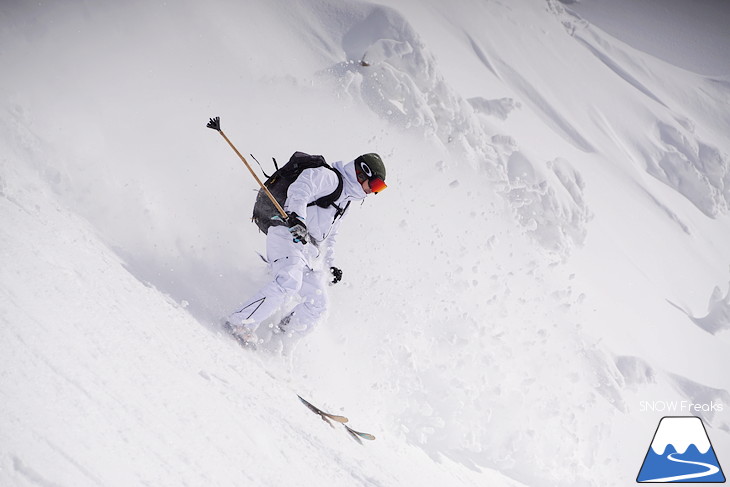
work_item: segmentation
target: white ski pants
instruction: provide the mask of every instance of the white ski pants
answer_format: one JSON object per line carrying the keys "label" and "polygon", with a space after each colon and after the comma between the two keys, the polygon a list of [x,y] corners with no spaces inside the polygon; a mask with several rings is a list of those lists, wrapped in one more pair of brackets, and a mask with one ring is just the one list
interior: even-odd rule
{"label": "white ski pants", "polygon": [[267,257],[274,279],[249,300],[237,311],[227,318],[234,325],[242,325],[252,331],[256,330],[263,320],[268,318],[284,305],[289,298],[299,296],[302,300],[292,311],[287,330],[305,333],[311,330],[328,309],[328,299],[326,285],[326,274],[321,270],[314,270],[319,251],[312,243],[305,244],[294,243],[288,228],[283,226],[274,226],[269,229],[267,236]]}

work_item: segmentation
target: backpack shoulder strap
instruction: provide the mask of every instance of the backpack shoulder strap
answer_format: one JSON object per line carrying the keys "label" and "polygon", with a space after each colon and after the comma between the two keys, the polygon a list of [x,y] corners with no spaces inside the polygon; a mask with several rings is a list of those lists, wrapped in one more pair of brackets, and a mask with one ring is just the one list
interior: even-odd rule
{"label": "backpack shoulder strap", "polygon": [[324,196],[308,204],[308,206],[313,206],[315,205],[324,208],[335,205],[333,204],[339,199],[342,193],[344,186],[344,181],[342,176],[340,172],[330,166],[324,166],[333,171],[337,175],[338,181],[338,185],[334,192],[326,196]]}

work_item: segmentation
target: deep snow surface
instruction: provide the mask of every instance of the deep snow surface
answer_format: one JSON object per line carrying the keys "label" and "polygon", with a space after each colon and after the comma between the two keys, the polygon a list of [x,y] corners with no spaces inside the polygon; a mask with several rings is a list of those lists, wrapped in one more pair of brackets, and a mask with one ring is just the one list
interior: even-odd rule
{"label": "deep snow surface", "polygon": [[[593,26],[557,1],[503,2],[397,0],[385,6],[355,1],[221,2],[85,2],[39,5],[16,1],[0,6],[0,148],[0,485],[625,485],[633,483],[659,419],[671,411],[646,411],[646,402],[716,405],[708,411],[673,411],[702,416],[721,464],[730,464],[728,353],[730,321],[730,85],[726,78],[701,76],[650,56]],[[332,308],[328,319],[302,340],[262,336],[261,352],[248,353],[219,331],[218,320],[265,282],[264,239],[249,220],[257,186],[233,152],[204,122],[220,114],[224,131],[244,154],[253,153],[267,169],[299,149],[335,160],[377,150],[387,163],[389,189],[353,209],[337,242],[344,282],[331,288]],[[352,427],[374,433],[378,440],[359,446],[340,428],[331,429],[299,404],[296,393],[351,420]]]}

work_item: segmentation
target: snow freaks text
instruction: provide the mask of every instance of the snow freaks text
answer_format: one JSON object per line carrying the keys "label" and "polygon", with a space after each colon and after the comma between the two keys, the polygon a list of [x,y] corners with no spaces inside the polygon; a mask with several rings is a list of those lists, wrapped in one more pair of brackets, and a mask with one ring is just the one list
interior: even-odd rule
{"label": "snow freaks text", "polygon": [[704,412],[723,412],[725,406],[721,403],[712,401],[709,403],[693,403],[686,400],[676,401],[654,400],[656,401],[640,401],[639,412],[646,412],[675,413],[686,413],[688,414]]}

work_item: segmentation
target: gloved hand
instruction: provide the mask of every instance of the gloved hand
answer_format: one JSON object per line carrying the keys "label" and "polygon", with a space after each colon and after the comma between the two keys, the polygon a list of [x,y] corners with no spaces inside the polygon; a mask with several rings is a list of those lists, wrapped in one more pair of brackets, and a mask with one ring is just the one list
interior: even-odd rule
{"label": "gloved hand", "polygon": [[298,243],[307,244],[307,229],[304,220],[300,217],[294,212],[291,212],[288,216],[285,222],[289,229],[289,230],[293,237],[293,242]]}
{"label": "gloved hand", "polygon": [[335,284],[342,280],[342,270],[338,268],[333,266],[334,267],[330,267],[330,271],[333,276],[333,280],[330,283]]}

